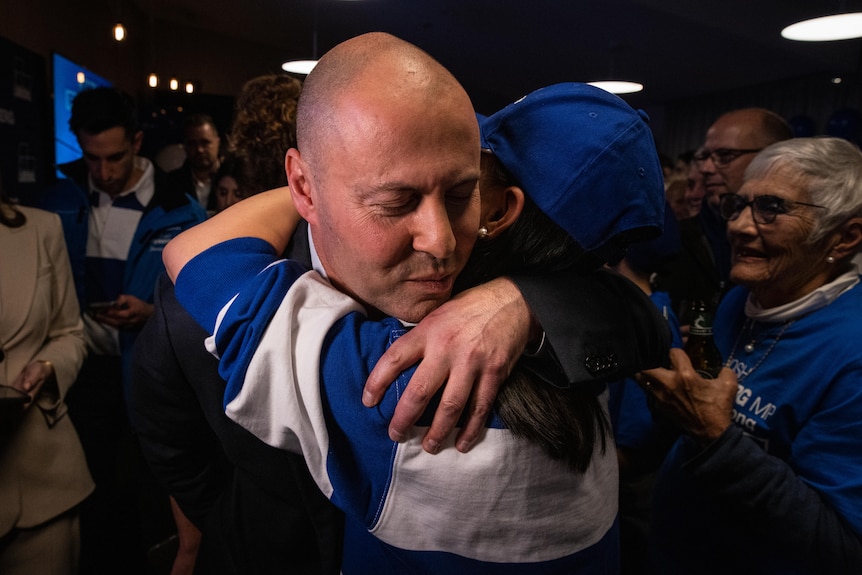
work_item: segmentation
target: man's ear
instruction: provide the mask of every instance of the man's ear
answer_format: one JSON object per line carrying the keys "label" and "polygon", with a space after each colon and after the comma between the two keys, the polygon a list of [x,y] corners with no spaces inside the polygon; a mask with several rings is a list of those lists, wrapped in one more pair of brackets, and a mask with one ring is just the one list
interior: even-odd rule
{"label": "man's ear", "polygon": [[844,224],[838,232],[838,242],[833,246],[828,255],[832,256],[839,261],[847,257],[852,257],[858,252],[860,243],[862,243],[862,218],[852,218]]}
{"label": "man's ear", "polygon": [[498,236],[510,227],[520,216],[523,210],[524,204],[524,192],[519,186],[508,186],[503,192],[503,199],[499,209],[490,214],[486,222],[481,223],[488,231],[487,238],[493,238]]}
{"label": "man's ear", "polygon": [[285,171],[294,206],[304,220],[312,224],[316,224],[316,213],[312,189],[312,185],[308,166],[302,158],[300,152],[294,148],[290,148],[286,154],[285,159]]}
{"label": "man's ear", "polygon": [[142,144],[143,136],[143,131],[137,131],[132,138],[132,146],[135,156],[139,153]]}

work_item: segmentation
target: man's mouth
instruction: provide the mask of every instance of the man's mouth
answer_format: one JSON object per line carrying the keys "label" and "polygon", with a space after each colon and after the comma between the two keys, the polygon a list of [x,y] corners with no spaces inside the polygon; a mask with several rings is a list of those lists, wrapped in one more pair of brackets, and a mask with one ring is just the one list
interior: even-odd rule
{"label": "man's mouth", "polygon": [[451,290],[453,282],[453,278],[452,274],[428,274],[430,275],[412,277],[408,279],[408,281],[422,286],[432,291],[440,291]]}

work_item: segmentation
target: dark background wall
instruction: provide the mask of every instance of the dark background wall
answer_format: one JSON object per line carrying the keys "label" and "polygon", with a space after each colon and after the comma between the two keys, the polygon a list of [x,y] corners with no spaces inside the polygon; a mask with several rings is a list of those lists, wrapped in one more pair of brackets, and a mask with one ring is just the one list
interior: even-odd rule
{"label": "dark background wall", "polygon": [[[171,21],[156,18],[147,12],[150,2],[107,0],[23,0],[10,9],[11,0],[6,0],[0,19],[0,36],[32,62],[35,100],[29,104],[30,138],[40,134],[33,146],[38,174],[51,173],[52,145],[48,139],[52,128],[49,73],[51,52],[56,51],[96,72],[137,97],[148,129],[144,152],[151,153],[177,137],[177,128],[184,114],[201,110],[213,114],[223,133],[231,119],[233,98],[245,81],[261,74],[277,72],[286,55],[269,45],[249,40],[248,30],[235,28],[235,33],[206,31],[201,13],[174,14]],[[861,122],[856,119],[862,106],[862,88],[858,73],[845,78],[843,84],[830,84],[826,76],[799,78],[765,83],[643,105],[652,118],[652,126],[659,150],[672,156],[698,146],[708,125],[723,111],[744,106],[761,106],[776,110],[799,129],[799,136],[837,132],[859,143]],[[193,96],[146,87],[146,75],[154,70],[161,74],[163,85],[169,75],[196,82],[197,90]],[[308,19],[300,3],[284,1],[275,28],[291,20]],[[18,146],[5,141],[0,165],[5,183],[10,180],[13,162],[7,155],[17,153]],[[15,68],[6,51],[0,60],[0,87],[9,85]],[[111,37],[111,26],[121,19],[130,31],[127,41],[119,45]],[[3,113],[8,120],[8,93],[0,99],[0,135],[10,133],[8,122],[3,126]],[[698,61],[705,67],[713,66],[721,54],[702,54]],[[246,3],[238,2],[231,9],[247,10]],[[17,119],[19,129],[25,117],[21,110]],[[304,37],[292,39],[304,46],[308,42]]]}

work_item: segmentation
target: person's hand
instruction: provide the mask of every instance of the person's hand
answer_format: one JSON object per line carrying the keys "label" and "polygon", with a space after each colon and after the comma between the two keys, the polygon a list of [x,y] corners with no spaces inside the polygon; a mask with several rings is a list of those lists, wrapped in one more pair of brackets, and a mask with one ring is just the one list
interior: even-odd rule
{"label": "person's hand", "polygon": [[193,575],[202,537],[201,531],[185,516],[173,496],[170,496],[170,502],[171,508],[177,530],[179,544],[178,545],[177,554],[173,562],[170,575]]}
{"label": "person's hand", "polygon": [[704,379],[696,373],[686,353],[681,349],[674,348],[670,350],[671,369],[658,368],[641,372],[636,377],[639,384],[655,401],[655,406],[658,410],[680,426],[683,431],[705,446],[720,436],[732,422],[732,411],[738,387],[737,378],[731,369],[723,368],[716,379]]}
{"label": "person's hand", "polygon": [[29,404],[32,404],[42,387],[44,383],[55,376],[53,365],[47,361],[34,361],[30,362],[12,382],[12,386],[30,396],[30,400]]}
{"label": "person's hand", "polygon": [[152,314],[154,309],[153,304],[148,303],[130,294],[121,294],[117,298],[113,305],[95,314],[97,321],[118,329],[133,330],[140,330]]}
{"label": "person's hand", "polygon": [[460,294],[427,316],[413,329],[398,339],[380,359],[367,380],[363,397],[363,404],[370,407],[378,403],[389,386],[403,370],[422,360],[398,402],[389,429],[390,439],[403,442],[413,425],[423,413],[430,399],[445,382],[446,386],[430,427],[423,440],[424,450],[435,454],[456,424],[464,409],[468,408],[468,418],[456,439],[456,448],[462,452],[468,451],[481,433],[501,385],[524,350],[533,329],[532,314],[516,286],[504,277]]}

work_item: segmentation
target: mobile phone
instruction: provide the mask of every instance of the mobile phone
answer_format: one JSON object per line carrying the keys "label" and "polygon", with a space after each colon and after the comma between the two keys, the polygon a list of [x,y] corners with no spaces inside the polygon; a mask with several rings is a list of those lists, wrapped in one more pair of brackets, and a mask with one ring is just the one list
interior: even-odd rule
{"label": "mobile phone", "polygon": [[21,406],[26,404],[30,401],[30,397],[28,394],[10,386],[0,386],[0,406],[4,407]]}
{"label": "mobile phone", "polygon": [[88,309],[93,313],[98,313],[106,310],[116,305],[116,301],[102,301],[100,302],[92,302],[88,305]]}

